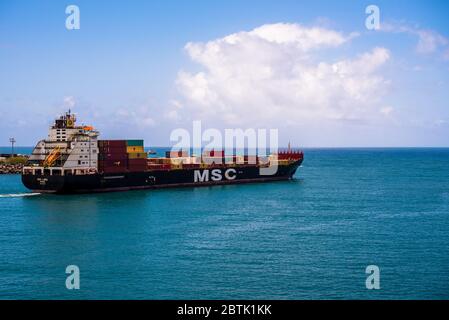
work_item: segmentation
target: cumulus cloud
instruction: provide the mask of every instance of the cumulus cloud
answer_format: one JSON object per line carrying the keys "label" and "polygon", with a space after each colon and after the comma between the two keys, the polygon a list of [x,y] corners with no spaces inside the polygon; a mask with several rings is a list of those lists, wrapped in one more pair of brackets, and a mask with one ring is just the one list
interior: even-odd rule
{"label": "cumulus cloud", "polygon": [[147,127],[152,127],[156,125],[156,121],[153,118],[151,109],[145,106],[141,106],[135,110],[130,108],[119,108],[116,112],[116,118],[115,118],[117,122],[121,122],[125,125],[140,129],[144,129]]}
{"label": "cumulus cloud", "polygon": [[232,125],[262,125],[324,119],[357,119],[379,114],[378,102],[388,86],[388,82],[377,72],[390,59],[390,53],[387,49],[379,47],[354,57],[336,60],[327,57],[329,52],[343,45],[359,34],[346,34],[325,28],[307,27],[296,24],[279,23],[264,25],[249,31],[243,31],[204,43],[187,43],[185,49],[190,58],[199,65],[200,70],[196,72],[180,71],[176,83],[183,97],[183,110],[176,109],[177,113],[184,112],[200,119],[218,119]]}
{"label": "cumulus cloud", "polygon": [[63,100],[63,104],[64,108],[73,108],[76,104],[76,102],[75,97],[71,96],[65,96]]}
{"label": "cumulus cloud", "polygon": [[169,106],[168,111],[165,112],[164,117],[164,118],[169,120],[171,121],[178,122],[180,119],[181,121],[181,116],[179,112],[183,107],[181,103],[179,101],[175,100],[171,100],[169,103]]}
{"label": "cumulus cloud", "polygon": [[[428,29],[424,29],[417,26],[412,26],[405,23],[382,23],[381,26],[381,30],[383,31],[395,33],[404,33],[412,35],[417,37],[416,52],[422,54],[429,54],[441,51],[448,51],[449,40],[445,37],[439,33],[433,30]],[[443,57],[445,56],[445,53],[442,53]]]}
{"label": "cumulus cloud", "polygon": [[380,109],[380,111],[383,115],[387,116],[391,115],[391,114],[394,110],[394,108],[390,106],[385,106]]}
{"label": "cumulus cloud", "polygon": [[418,35],[419,39],[417,46],[417,51],[421,53],[432,53],[434,52],[440,47],[446,46],[448,44],[448,40],[446,38],[439,34],[433,31],[427,30],[417,30],[416,33]]}

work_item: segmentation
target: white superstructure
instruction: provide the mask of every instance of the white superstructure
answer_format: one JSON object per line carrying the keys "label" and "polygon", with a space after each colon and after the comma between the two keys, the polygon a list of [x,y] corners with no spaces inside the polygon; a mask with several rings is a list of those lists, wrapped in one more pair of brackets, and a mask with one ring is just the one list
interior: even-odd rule
{"label": "white superstructure", "polygon": [[29,159],[29,165],[23,170],[32,170],[34,175],[35,171],[47,170],[52,174],[58,174],[62,175],[69,174],[77,174],[96,173],[98,166],[98,140],[99,132],[90,126],[76,126],[76,116],[69,111],[66,114],[55,120],[54,124],[49,130],[48,138],[38,142]]}

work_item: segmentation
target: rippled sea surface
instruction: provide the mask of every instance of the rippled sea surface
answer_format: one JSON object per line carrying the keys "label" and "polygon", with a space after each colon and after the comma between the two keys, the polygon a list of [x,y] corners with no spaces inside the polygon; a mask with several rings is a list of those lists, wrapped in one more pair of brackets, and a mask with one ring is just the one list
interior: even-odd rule
{"label": "rippled sea surface", "polygon": [[[61,299],[302,299],[449,299],[449,149],[305,149],[305,164],[298,170],[295,181],[270,183],[182,189],[60,196],[32,194],[22,186],[19,175],[0,175],[0,298]],[[381,290],[366,290],[365,267],[374,264],[380,267]],[[69,265],[78,265],[81,275],[81,290],[67,290],[65,268]]]}

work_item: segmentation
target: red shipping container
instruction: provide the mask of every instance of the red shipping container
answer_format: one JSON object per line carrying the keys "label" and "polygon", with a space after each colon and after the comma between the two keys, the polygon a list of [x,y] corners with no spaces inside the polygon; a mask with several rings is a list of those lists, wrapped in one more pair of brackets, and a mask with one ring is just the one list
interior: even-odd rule
{"label": "red shipping container", "polygon": [[257,164],[258,162],[258,157],[253,155],[249,156],[244,156],[244,162],[250,164]]}
{"label": "red shipping container", "polygon": [[99,170],[100,172],[107,173],[124,173],[128,170],[126,168],[120,167],[111,167],[109,168],[103,168]]}
{"label": "red shipping container", "polygon": [[144,171],[148,169],[148,166],[130,166],[126,168],[129,170],[136,171]]}
{"label": "red shipping container", "polygon": [[125,154],[102,154],[100,153],[98,157],[100,159],[98,160],[107,161],[109,160],[114,161],[126,161],[127,159],[127,155]]}
{"label": "red shipping container", "polygon": [[203,163],[212,164],[223,164],[225,160],[224,158],[220,157],[212,157],[204,156],[202,157],[202,161]]}
{"label": "red shipping container", "polygon": [[135,166],[145,167],[149,165],[145,162],[128,162],[128,166],[131,167],[137,167]]}
{"label": "red shipping container", "polygon": [[187,157],[188,155],[187,151],[182,151],[182,150],[180,151],[166,151],[166,158],[172,158],[183,157]]}
{"label": "red shipping container", "polygon": [[142,166],[144,167],[140,166],[142,167],[130,167],[129,166],[128,171],[133,172],[142,172],[148,170],[147,166]]}
{"label": "red shipping container", "polygon": [[147,160],[145,159],[129,159],[128,162],[128,168],[133,170],[142,171],[147,169],[148,165]]}
{"label": "red shipping container", "polygon": [[99,147],[99,153],[121,153],[126,154],[127,152],[126,146],[118,147],[111,147],[107,146],[105,147]]}
{"label": "red shipping container", "polygon": [[146,166],[147,164],[147,160],[145,159],[141,159],[143,158],[137,159],[137,158],[135,159],[128,159],[128,164],[129,166],[134,165],[142,165]]}
{"label": "red shipping container", "polygon": [[148,169],[151,170],[170,170],[171,168],[172,167],[168,164],[150,164],[149,166],[148,164]]}
{"label": "red shipping container", "polygon": [[288,151],[283,151],[279,152],[278,156],[278,160],[290,160],[288,159],[294,160],[298,160],[302,158],[303,158],[303,153],[299,151],[295,150],[292,150]]}
{"label": "red shipping container", "polygon": [[128,164],[129,169],[130,168],[135,167],[145,167],[145,168],[149,166],[146,164]]}
{"label": "red shipping container", "polygon": [[203,157],[224,157],[225,153],[224,150],[204,150],[203,153]]}
{"label": "red shipping container", "polygon": [[115,167],[119,167],[126,168],[128,164],[126,160],[121,160],[117,161],[111,160],[100,160],[98,163],[98,167],[107,168]]}
{"label": "red shipping container", "polygon": [[98,145],[101,149],[101,147],[125,147],[126,150],[127,142],[126,140],[100,140],[98,141]]}

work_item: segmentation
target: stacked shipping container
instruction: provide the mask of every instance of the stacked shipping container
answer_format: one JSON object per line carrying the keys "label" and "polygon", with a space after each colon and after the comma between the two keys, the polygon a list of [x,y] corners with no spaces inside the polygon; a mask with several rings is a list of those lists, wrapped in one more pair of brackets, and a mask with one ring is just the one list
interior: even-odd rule
{"label": "stacked shipping container", "polygon": [[223,150],[203,150],[201,161],[204,164],[212,165],[217,166],[223,165],[225,162],[225,154]]}
{"label": "stacked shipping container", "polygon": [[166,151],[166,158],[171,158],[184,157],[188,157],[188,153],[185,151],[179,150],[181,151]]}
{"label": "stacked shipping container", "polygon": [[117,173],[126,171],[128,165],[127,162],[126,145],[126,141],[122,140],[99,140],[98,143],[99,150],[98,159],[98,169],[100,172],[111,173]]}
{"label": "stacked shipping container", "polygon": [[98,140],[99,154],[98,171],[106,173],[117,173],[129,171],[134,172],[145,171],[147,168],[147,155],[144,151],[143,140]]}
{"label": "stacked shipping container", "polygon": [[298,160],[302,158],[303,156],[303,155],[302,151],[296,150],[289,150],[285,151],[281,151],[277,154],[278,160]]}
{"label": "stacked shipping container", "polygon": [[239,165],[250,165],[257,164],[262,165],[266,164],[270,161],[274,161],[280,164],[287,164],[292,160],[297,160],[302,157],[302,153],[298,151],[281,151],[276,155],[277,159],[271,159],[272,156],[260,158],[254,155],[225,155],[224,150],[208,150],[203,152],[202,157],[189,157],[185,151],[166,151],[166,158],[148,158],[144,150],[143,140],[98,140],[99,151],[98,160],[98,168],[100,172],[109,173],[134,172],[140,172],[148,170],[170,170],[186,168],[206,168],[210,166],[218,167],[233,163]]}
{"label": "stacked shipping container", "polygon": [[144,150],[143,140],[127,140],[127,144],[128,166],[128,170],[132,172],[138,172],[147,170],[148,166],[147,165],[147,155]]}

